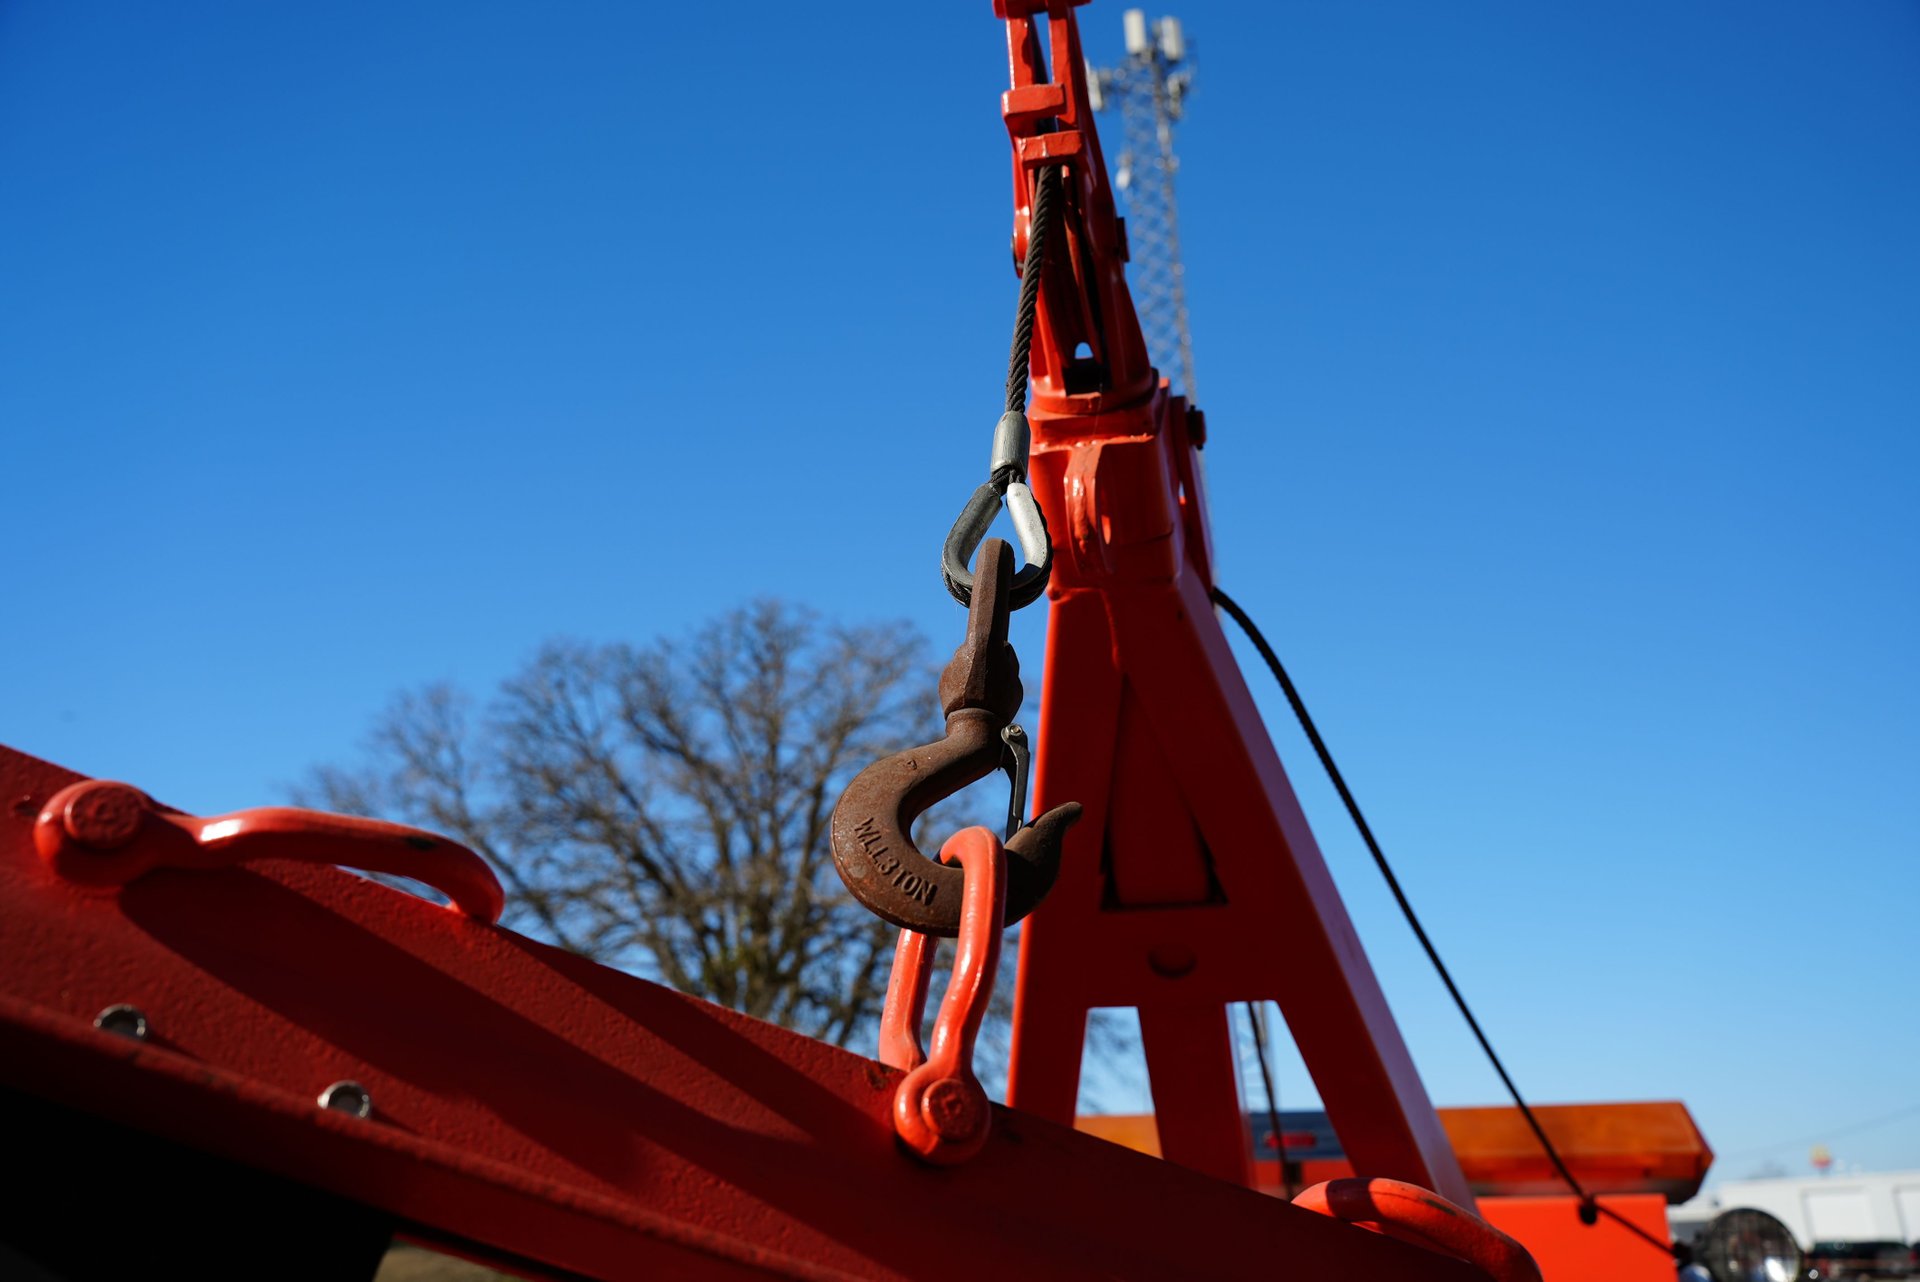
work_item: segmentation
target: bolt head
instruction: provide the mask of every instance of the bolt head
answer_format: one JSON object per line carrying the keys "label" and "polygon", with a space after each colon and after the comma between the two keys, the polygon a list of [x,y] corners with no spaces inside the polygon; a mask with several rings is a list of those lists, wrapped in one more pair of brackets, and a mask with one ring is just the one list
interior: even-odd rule
{"label": "bolt head", "polygon": [[149,1026],[146,1016],[139,1008],[126,1004],[115,1004],[104,1009],[93,1019],[94,1026],[103,1031],[137,1041],[146,1041],[149,1034]]}
{"label": "bolt head", "polygon": [[968,1139],[979,1133],[985,1121],[979,1094],[957,1078],[941,1078],[932,1083],[924,1093],[921,1104],[922,1116],[929,1127],[945,1141],[960,1141]]}
{"label": "bolt head", "polygon": [[65,805],[62,820],[66,832],[76,843],[95,850],[110,851],[126,845],[138,832],[147,807],[145,795],[128,785],[107,781],[93,781],[78,788]]}
{"label": "bolt head", "polygon": [[360,1118],[370,1117],[372,1108],[371,1095],[363,1085],[349,1080],[343,1080],[329,1086],[318,1096],[318,1102],[322,1108],[345,1113]]}
{"label": "bolt head", "polygon": [[1147,959],[1150,969],[1163,978],[1178,979],[1192,972],[1197,965],[1198,959],[1192,950],[1180,945],[1168,944],[1153,947],[1149,952]]}

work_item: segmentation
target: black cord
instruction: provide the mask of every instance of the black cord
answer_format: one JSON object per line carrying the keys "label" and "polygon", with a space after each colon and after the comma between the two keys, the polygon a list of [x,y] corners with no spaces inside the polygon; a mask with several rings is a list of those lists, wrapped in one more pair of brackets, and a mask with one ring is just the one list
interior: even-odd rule
{"label": "black cord", "polygon": [[1518,1089],[1432,943],[1284,666],[1250,617],[1217,585],[1211,592],[1212,600],[1230,615],[1251,640],[1273,674],[1415,936],[1488,1059],[1560,1178],[1578,1196],[1582,1221],[1592,1225],[1602,1213],[1669,1255],[1673,1247],[1595,1199],[1572,1173]]}
{"label": "black cord", "polygon": [[1253,1002],[1243,1003],[1251,1029],[1259,1070],[1264,1087],[1269,1124],[1278,1163],[1280,1180],[1283,1195],[1288,1201],[1293,1198],[1293,1190],[1285,1152],[1285,1139],[1281,1128],[1277,1093],[1267,1054],[1267,1043],[1263,1024]]}
{"label": "black cord", "polygon": [[1022,268],[1020,292],[1006,387],[1006,407],[1008,412],[1025,413],[1030,373],[1030,354],[1037,309],[1037,300],[1045,258],[1046,243],[1051,226],[1053,205],[1059,181],[1056,167],[1049,166],[1036,171],[1035,192],[1029,220],[1028,244]]}

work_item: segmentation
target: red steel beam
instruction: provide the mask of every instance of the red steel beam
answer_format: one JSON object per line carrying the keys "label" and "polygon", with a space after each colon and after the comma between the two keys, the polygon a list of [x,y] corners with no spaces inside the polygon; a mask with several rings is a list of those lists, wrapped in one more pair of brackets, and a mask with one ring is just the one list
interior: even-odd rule
{"label": "red steel beam", "polygon": [[[927,1279],[1224,1277],[1282,1261],[1295,1275],[1468,1282],[1470,1267],[1017,1112],[995,1109],[989,1141],[972,1161],[939,1169],[916,1160],[896,1142],[892,1114],[898,1070],[605,967],[330,866],[271,857],[211,869],[155,868],[116,888],[84,884],[35,849],[35,815],[79,775],[0,747],[0,1038],[0,1084],[389,1212],[405,1231],[522,1269],[598,1279],[766,1277]],[[320,1108],[316,1097],[343,1078],[364,1085],[373,1104],[366,1118]],[[124,1002],[145,1012],[148,1037],[135,1041],[93,1026],[99,1012]],[[87,1215],[111,1224],[111,1208],[86,1201]],[[64,1206],[71,1189],[38,1190]]]}
{"label": "red steel beam", "polygon": [[1356,1171],[1420,1184],[1470,1209],[1470,1192],[1213,611],[1210,554],[1198,454],[1205,426],[1150,368],[1123,276],[1124,244],[1094,130],[1072,4],[1005,1],[1013,85],[1002,105],[1015,150],[1016,250],[1023,248],[1035,168],[1063,164],[1061,243],[1049,247],[1033,347],[1032,480],[1055,545],[1035,787],[1040,808],[1078,800],[1085,815],[1069,835],[1059,884],[1022,931],[1009,1101],[1066,1124],[1074,1115],[1086,1014],[1092,1007],[1138,1006],[1165,1151],[1225,1179],[1248,1182],[1250,1156],[1232,1071],[1226,1003],[1277,999]]}

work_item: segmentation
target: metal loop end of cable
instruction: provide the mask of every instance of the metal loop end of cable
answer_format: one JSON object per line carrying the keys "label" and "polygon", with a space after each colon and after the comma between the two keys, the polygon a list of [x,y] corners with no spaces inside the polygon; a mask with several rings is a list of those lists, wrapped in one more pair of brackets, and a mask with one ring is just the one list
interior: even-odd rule
{"label": "metal loop end of cable", "polygon": [[943,577],[950,594],[963,605],[970,603],[973,575],[969,566],[1004,502],[1026,564],[1015,575],[1010,596],[1011,607],[1018,609],[1032,603],[1044,592],[1050,575],[1051,547],[1045,519],[1026,480],[1031,431],[1023,413],[1010,411],[1003,415],[995,429],[988,481],[974,492],[947,536],[942,555]]}

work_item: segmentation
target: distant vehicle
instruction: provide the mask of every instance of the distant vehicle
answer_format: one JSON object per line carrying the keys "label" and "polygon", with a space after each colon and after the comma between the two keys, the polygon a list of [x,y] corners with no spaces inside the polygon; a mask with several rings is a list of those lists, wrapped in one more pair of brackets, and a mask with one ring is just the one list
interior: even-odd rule
{"label": "distant vehicle", "polygon": [[1726,1181],[1709,1188],[1687,1204],[1670,1209],[1669,1222],[1676,1239],[1690,1242],[1715,1218],[1726,1211],[1743,1207],[1766,1211],[1786,1225],[1805,1253],[1843,1244],[1912,1243],[1920,1236],[1920,1169],[1877,1172],[1848,1171],[1836,1174]]}
{"label": "distant vehicle", "polygon": [[1907,1279],[1920,1277],[1920,1262],[1915,1248],[1897,1240],[1870,1240],[1866,1241],[1816,1241],[1806,1254],[1804,1279],[1808,1282],[1846,1282],[1851,1279]]}

